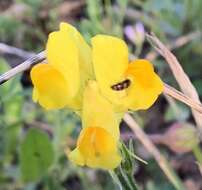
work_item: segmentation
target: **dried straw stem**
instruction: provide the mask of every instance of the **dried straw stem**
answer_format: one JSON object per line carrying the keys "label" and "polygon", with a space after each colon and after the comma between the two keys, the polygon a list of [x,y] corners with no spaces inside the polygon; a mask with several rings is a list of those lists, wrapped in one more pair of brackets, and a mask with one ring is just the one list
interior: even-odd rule
{"label": "dried straw stem", "polygon": [[[183,93],[193,100],[199,104],[201,104],[198,93],[197,92],[195,88],[191,82],[189,78],[184,71],[174,54],[170,52],[170,50],[153,34],[149,35],[148,33],[147,36],[148,39],[159,54],[163,56],[167,62],[171,69],[173,74],[181,89]],[[196,110],[192,106],[192,112],[199,130],[202,132],[202,113]]]}
{"label": "dried straw stem", "polygon": [[28,70],[32,66],[43,61],[46,57],[45,56],[45,51],[43,51],[38,54],[31,57],[22,63],[11,69],[5,73],[1,75],[0,76],[0,85],[4,83],[12,78],[19,73],[24,72],[22,71]]}
{"label": "dried straw stem", "polygon": [[[19,73],[20,73],[28,69],[34,65],[43,61],[46,59],[45,55],[45,51],[43,51],[38,54],[33,56],[17,66],[12,69],[1,75],[0,76],[0,85],[11,79],[13,77]],[[164,94],[166,94],[186,104],[197,111],[201,113],[202,113],[202,105],[199,103],[190,98],[184,94],[180,92],[174,88],[165,83],[164,84]]]}
{"label": "dried straw stem", "polygon": [[163,92],[164,94],[176,99],[177,100],[178,100],[184,103],[193,109],[197,111],[202,114],[202,105],[199,103],[195,101],[179,91],[169,85],[165,83],[164,84],[164,88]]}
{"label": "dried straw stem", "polygon": [[[192,32],[188,34],[181,36],[173,41],[169,44],[167,46],[168,49],[171,50],[179,48],[188,43],[192,41],[197,39],[202,36],[202,33],[199,31],[196,31]],[[159,55],[157,52],[153,51],[152,51],[148,53],[145,58],[151,61],[155,60]]]}
{"label": "dried straw stem", "polygon": [[142,129],[131,116],[127,113],[126,113],[124,117],[124,121],[128,124],[129,127],[133,132],[136,136],[138,140],[142,143],[147,150],[148,152],[152,154],[159,165],[167,177],[177,190],[180,190],[185,189],[185,188],[178,177],[175,173],[171,166],[169,164],[165,157],[163,156],[157,148],[152,142]]}
{"label": "dried straw stem", "polygon": [[0,43],[0,53],[4,54],[8,54],[23,58],[23,59],[27,59],[31,57],[32,56],[34,56],[34,53],[29,52],[21,49],[19,48],[14,47],[3,43]]}

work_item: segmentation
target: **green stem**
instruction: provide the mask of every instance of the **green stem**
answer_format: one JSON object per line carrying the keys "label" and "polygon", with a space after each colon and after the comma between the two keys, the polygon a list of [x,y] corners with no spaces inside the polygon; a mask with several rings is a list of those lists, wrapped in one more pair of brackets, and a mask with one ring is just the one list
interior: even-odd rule
{"label": "green stem", "polygon": [[115,172],[116,171],[109,170],[109,173],[117,186],[118,186],[120,190],[123,190],[122,186],[123,188],[123,185],[120,181],[120,180]]}
{"label": "green stem", "polygon": [[133,184],[134,180],[132,180],[130,175],[125,172],[124,171],[120,166],[119,171],[120,171],[119,178],[122,184],[123,180],[126,185],[124,187],[125,190],[138,190],[135,183],[134,182]]}
{"label": "green stem", "polygon": [[111,171],[109,172],[111,176],[117,185],[119,186],[120,190],[137,190],[139,189],[132,174],[131,174],[127,172],[120,166],[120,167],[115,170],[116,171]]}
{"label": "green stem", "polygon": [[133,186],[133,190],[139,190],[139,187],[138,187],[134,178],[133,175],[129,174],[126,174],[128,179],[132,185]]}

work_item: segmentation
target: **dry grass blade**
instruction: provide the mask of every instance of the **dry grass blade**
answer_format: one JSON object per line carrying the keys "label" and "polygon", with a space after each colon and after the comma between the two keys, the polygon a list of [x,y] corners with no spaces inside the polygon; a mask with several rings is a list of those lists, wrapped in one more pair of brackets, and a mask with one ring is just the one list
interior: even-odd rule
{"label": "dry grass blade", "polygon": [[1,75],[0,76],[0,85],[4,83],[9,80],[17,74],[22,72],[28,69],[32,66],[43,61],[44,59],[45,61],[45,51],[43,51],[38,54],[33,56],[17,66],[12,69],[11,69],[5,73]]}
{"label": "dry grass blade", "polygon": [[[13,77],[17,74],[24,71],[28,69],[32,66],[45,60],[45,51],[40,52],[40,53],[33,56],[21,64],[12,69],[1,75],[0,76],[0,85],[7,81]],[[166,94],[186,104],[192,108],[196,110],[201,113],[202,113],[202,105],[195,101],[190,98],[182,93],[178,91],[172,87],[166,84],[164,84],[164,94]]]}
{"label": "dry grass blade", "polygon": [[[181,36],[174,41],[167,45],[168,49],[172,50],[180,47],[196,39],[197,39],[202,36],[202,33],[199,31],[194,31],[194,32],[187,34],[183,36]],[[152,51],[148,53],[145,58],[151,61],[155,60],[159,54],[157,52],[153,51]]]}
{"label": "dry grass blade", "polygon": [[32,53],[22,50],[22,49],[7,45],[8,44],[0,43],[0,53],[5,54],[9,54],[13,55],[26,59],[31,58],[29,57],[34,56],[34,53]]}
{"label": "dry grass blade", "polygon": [[[163,43],[153,34],[149,35],[148,33],[147,36],[147,37],[149,41],[150,41],[152,45],[165,59],[169,65],[173,73],[175,78],[184,94],[188,96],[196,102],[200,104],[200,101],[199,96],[195,88],[191,82],[189,78],[184,71],[177,59]],[[201,133],[202,131],[202,114],[197,111],[193,109],[192,108],[192,112],[195,119],[197,125],[200,131]]]}
{"label": "dry grass blade", "polygon": [[166,95],[168,95],[184,103],[189,106],[193,109],[201,113],[202,115],[202,105],[199,103],[195,101],[179,91],[169,85],[165,83],[164,84],[164,89],[163,93]]}
{"label": "dry grass blade", "polygon": [[170,181],[175,187],[178,190],[180,190],[185,189],[179,178],[176,175],[173,169],[170,167],[168,162],[165,157],[161,154],[157,148],[151,141],[141,128],[129,114],[125,114],[124,119],[124,120],[128,125],[136,136],[138,140],[142,143],[147,150],[147,151],[153,155],[155,159]]}

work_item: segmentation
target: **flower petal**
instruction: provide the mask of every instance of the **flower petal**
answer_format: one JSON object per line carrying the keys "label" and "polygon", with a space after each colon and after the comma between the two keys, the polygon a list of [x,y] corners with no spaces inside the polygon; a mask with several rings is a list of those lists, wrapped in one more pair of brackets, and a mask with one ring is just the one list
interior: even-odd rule
{"label": "flower petal", "polygon": [[73,26],[66,23],[60,23],[60,30],[56,32],[52,32],[49,37],[47,44],[47,55],[48,63],[62,74],[67,84],[66,89],[68,92],[68,97],[73,100],[72,105],[73,108],[78,107],[75,109],[81,109],[82,94],[86,84],[86,81],[93,78],[92,60],[92,56],[91,49],[85,41],[79,32]]}
{"label": "flower petal", "polygon": [[128,70],[127,71],[127,75],[130,79],[132,82],[130,87],[127,92],[128,96],[125,99],[125,105],[130,109],[134,110],[143,109],[147,109],[155,102],[159,95],[163,90],[163,84],[161,80],[158,75],[154,72],[153,66],[149,61],[141,59],[137,60],[136,60],[129,64]]}
{"label": "flower petal", "polygon": [[39,97],[37,88],[35,86],[33,89],[32,98],[35,103],[37,102]]}
{"label": "flower petal", "polygon": [[96,36],[92,38],[93,54],[93,61],[97,80],[103,80],[103,77],[109,83],[113,84],[117,82],[123,77],[128,65],[128,50],[127,46],[124,41],[118,38],[110,36],[104,35],[96,35]]}
{"label": "flower petal", "polygon": [[79,165],[83,165],[84,164],[90,167],[97,168],[109,169],[113,169],[117,167],[120,163],[121,159],[120,154],[119,156],[117,146],[117,142],[114,138],[109,132],[104,129],[100,127],[85,127],[81,132],[78,139],[77,144],[77,148],[69,154],[69,158],[75,163]]}
{"label": "flower petal", "polygon": [[50,64],[56,69],[63,74],[63,76],[69,83],[67,89],[69,93],[69,96],[74,97],[77,92],[78,92],[79,86],[80,77],[79,76],[79,55],[78,49],[74,40],[73,35],[71,32],[72,31],[68,32],[65,30],[61,30],[56,32],[52,32],[49,36],[47,44],[47,59],[49,64]]}
{"label": "flower petal", "polygon": [[68,154],[67,155],[69,159],[69,160],[78,165],[83,166],[85,165],[85,161],[83,156],[80,152],[78,148],[76,148]]}
{"label": "flower petal", "polygon": [[38,101],[41,106],[47,109],[55,109],[64,107],[70,100],[68,96],[67,85],[67,84],[63,76],[55,69],[50,65],[48,64],[39,64],[35,66],[34,66],[31,71],[31,79],[33,83],[34,87],[33,94],[33,99],[34,101]]}
{"label": "flower petal", "polygon": [[84,80],[92,79],[93,77],[93,73],[92,58],[92,54],[90,46],[86,43],[82,36],[77,30],[76,28],[69,24],[65,23],[62,22],[60,25],[60,30],[63,31],[70,33],[71,33],[75,43],[76,43],[78,51],[79,51],[79,59],[80,67],[81,73],[80,71],[81,77],[81,81]]}
{"label": "flower petal", "polygon": [[98,126],[103,128],[113,135],[116,140],[118,140],[120,135],[119,130],[119,124],[115,114],[113,110],[112,104],[109,102],[103,97],[101,95],[98,88],[97,82],[93,81],[89,81],[88,85],[85,90],[84,93],[83,105],[82,116],[82,123],[84,127],[94,126]]}
{"label": "flower petal", "polygon": [[82,120],[83,128],[79,136],[77,143],[77,147],[74,151],[69,154],[69,158],[75,163],[81,165],[86,165],[95,168],[112,169],[116,168],[121,162],[121,157],[118,151],[118,142],[120,134],[119,131],[119,125],[117,120],[116,115],[113,111],[112,106],[105,98],[100,95],[96,81],[89,81],[88,85],[84,92],[83,104],[82,115]]}
{"label": "flower petal", "polygon": [[98,35],[92,38],[93,53],[92,51],[93,57],[93,63],[96,77],[96,81],[97,80],[102,93],[107,98],[114,103],[119,104],[121,103],[120,100],[121,97],[125,96],[125,92],[123,91],[115,91],[111,89],[111,86],[115,84],[120,82],[125,79],[125,71],[127,70],[128,64],[128,50],[127,46],[124,41],[118,38],[110,36],[102,35]]}
{"label": "flower petal", "polygon": [[65,23],[62,22],[60,25],[60,30],[63,30],[67,32],[71,32],[73,35],[75,41],[77,45],[79,52],[79,59],[82,64],[79,66],[88,67],[88,72],[91,76],[93,73],[93,68],[91,64],[92,64],[92,55],[90,46],[87,44],[82,36],[78,31],[76,28],[69,24]]}

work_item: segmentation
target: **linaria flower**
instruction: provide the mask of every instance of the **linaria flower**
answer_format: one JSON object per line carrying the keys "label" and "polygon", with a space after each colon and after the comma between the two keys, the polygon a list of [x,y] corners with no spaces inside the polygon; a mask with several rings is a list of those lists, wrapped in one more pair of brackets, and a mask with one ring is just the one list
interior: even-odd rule
{"label": "linaria flower", "polygon": [[70,160],[79,165],[83,166],[85,165],[93,168],[112,169],[116,168],[121,162],[121,158],[118,152],[118,142],[120,134],[119,131],[119,124],[115,114],[113,111],[112,105],[104,98],[100,95],[98,87],[96,81],[90,81],[84,92],[84,96],[82,114],[82,124],[83,128],[79,136],[77,143],[77,147],[68,155]]}
{"label": "linaria flower", "polygon": [[49,35],[46,50],[48,63],[35,65],[31,71],[31,78],[34,86],[33,93],[33,100],[46,109],[57,109],[67,107],[76,110],[80,109],[80,115],[82,119],[82,129],[79,135],[76,148],[68,154],[69,159],[75,163],[82,166],[86,165],[93,168],[112,169],[116,168],[121,163],[121,157],[118,150],[119,140],[120,135],[119,128],[120,117],[129,109],[134,110],[149,108],[155,101],[163,89],[163,84],[161,80],[155,72],[152,65],[149,61],[141,59],[129,62],[128,57],[128,48],[124,41],[112,36],[102,35],[98,35],[92,38],[92,48],[89,47],[80,34],[74,27],[68,24],[61,23],[59,31],[53,32]]}
{"label": "linaria flower", "polygon": [[49,36],[46,49],[48,64],[39,64],[33,67],[31,71],[31,78],[34,86],[33,93],[33,99],[36,103],[38,101],[41,106],[47,109],[57,109],[62,108],[67,106],[71,108],[77,109],[81,109],[82,94],[86,81],[90,78],[92,78],[91,55],[91,49],[88,45],[84,40],[80,34],[74,27],[70,25],[65,23],[60,23],[60,31],[52,32]]}
{"label": "linaria flower", "polygon": [[94,70],[97,82],[103,95],[111,102],[115,105],[116,110],[125,110],[130,109],[132,110],[147,109],[154,103],[158,96],[163,90],[163,84],[161,80],[158,76],[154,71],[153,66],[149,61],[142,59],[138,59],[134,61],[129,62],[128,57],[128,50],[127,46],[124,41],[115,37],[104,35],[98,35],[92,38],[92,51]]}

